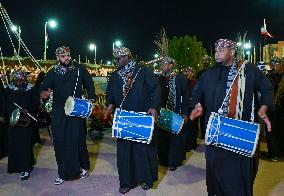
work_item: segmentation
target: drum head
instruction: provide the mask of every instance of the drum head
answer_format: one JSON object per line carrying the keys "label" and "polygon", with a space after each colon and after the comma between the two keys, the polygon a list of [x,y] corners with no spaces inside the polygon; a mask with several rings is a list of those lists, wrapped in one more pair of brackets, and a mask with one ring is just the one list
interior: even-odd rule
{"label": "drum head", "polygon": [[17,123],[20,117],[20,112],[19,108],[16,108],[12,113],[10,119],[10,124],[11,126],[15,126]]}
{"label": "drum head", "polygon": [[69,96],[65,103],[65,108],[64,106],[65,112],[66,115],[70,115],[73,111],[74,109],[74,98],[70,96]]}

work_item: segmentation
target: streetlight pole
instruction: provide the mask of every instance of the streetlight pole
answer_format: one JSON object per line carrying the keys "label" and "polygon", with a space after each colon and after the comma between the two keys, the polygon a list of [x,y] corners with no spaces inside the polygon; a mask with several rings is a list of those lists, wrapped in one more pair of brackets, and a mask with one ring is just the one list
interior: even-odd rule
{"label": "streetlight pole", "polygon": [[96,53],[97,49],[95,44],[91,43],[89,46],[90,51],[94,51],[94,63],[96,66]]}
{"label": "streetlight pole", "polygon": [[96,56],[97,49],[95,44],[94,52],[95,56],[94,57],[94,62],[96,66],[96,62],[97,56],[96,58],[97,54]]}
{"label": "streetlight pole", "polygon": [[[119,47],[122,45],[121,41],[117,40],[118,41],[113,42],[112,48],[114,51],[115,48],[116,47],[114,46]],[[112,61],[112,65],[114,65],[113,60]]]}

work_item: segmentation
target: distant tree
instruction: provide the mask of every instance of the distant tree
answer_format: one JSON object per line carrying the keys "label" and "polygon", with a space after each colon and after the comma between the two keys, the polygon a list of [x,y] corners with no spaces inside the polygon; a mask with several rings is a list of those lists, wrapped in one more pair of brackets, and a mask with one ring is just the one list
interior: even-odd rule
{"label": "distant tree", "polygon": [[193,68],[193,69],[197,71],[201,69],[202,69],[201,62],[202,58],[206,55],[206,49],[203,47],[202,42],[197,40],[196,36],[192,36],[187,35],[180,37],[174,36],[171,40],[170,38],[169,45],[168,56],[175,59],[177,62],[177,70],[181,70],[189,66]]}
{"label": "distant tree", "polygon": [[168,56],[169,42],[168,36],[167,36],[165,28],[162,27],[160,34],[156,36],[156,40],[154,40],[154,43],[156,46],[157,51],[160,57],[166,57]]}

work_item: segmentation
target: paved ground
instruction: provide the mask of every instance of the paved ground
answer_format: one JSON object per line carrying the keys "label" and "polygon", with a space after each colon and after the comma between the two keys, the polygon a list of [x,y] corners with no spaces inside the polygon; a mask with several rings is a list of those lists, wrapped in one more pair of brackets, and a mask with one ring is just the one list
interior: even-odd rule
{"label": "paved ground", "polygon": [[[118,190],[119,185],[116,164],[116,142],[111,137],[108,131],[103,140],[94,142],[88,138],[87,142],[90,156],[91,166],[90,176],[86,179],[70,181],[65,182],[59,186],[53,185],[53,181],[57,176],[57,167],[52,144],[45,130],[41,130],[42,141],[43,145],[39,148],[35,149],[35,154],[37,159],[37,163],[29,180],[21,183],[18,174],[6,174],[7,162],[7,158],[0,160],[0,196],[16,196],[20,195],[25,196],[35,195],[48,196],[74,196],[81,195],[85,196],[94,195],[119,195]],[[167,171],[165,167],[159,167],[159,181],[155,183],[154,188],[148,191],[145,191],[138,187],[130,191],[127,195],[145,195],[166,196],[170,195],[179,196],[201,196],[206,195],[205,174],[204,146],[202,142],[196,151],[187,153],[187,160],[183,166],[179,168],[174,172]],[[284,162],[272,162],[261,159],[260,166],[255,185],[255,195],[258,196],[284,196]]]}

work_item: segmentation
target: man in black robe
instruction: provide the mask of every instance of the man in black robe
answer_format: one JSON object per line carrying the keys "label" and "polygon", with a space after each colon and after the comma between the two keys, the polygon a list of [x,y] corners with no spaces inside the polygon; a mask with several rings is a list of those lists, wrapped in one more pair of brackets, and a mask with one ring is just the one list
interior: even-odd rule
{"label": "man in black robe", "polygon": [[5,100],[4,81],[4,74],[0,74],[1,83],[0,84],[0,159],[6,156],[7,156],[8,150],[8,135],[7,126],[7,122],[5,118]]}
{"label": "man in black robe", "polygon": [[[58,62],[46,75],[43,82],[41,95],[43,99],[48,97],[53,90],[52,123],[51,128],[56,159],[58,166],[58,172],[59,176],[55,181],[55,185],[62,184],[66,180],[81,176],[83,179],[89,176],[87,171],[90,167],[89,158],[86,143],[85,118],[67,116],[64,111],[65,102],[69,96],[73,96],[76,98],[82,98],[83,92],[82,85],[86,88],[89,100],[95,98],[94,84],[91,76],[85,67],[71,60],[69,47],[61,47],[57,48],[56,55]],[[80,173],[80,166],[82,170]]]}
{"label": "man in black robe", "polygon": [[[161,93],[159,84],[154,75],[152,70],[136,63],[132,57],[129,49],[123,47],[114,49],[114,54],[117,70],[111,74],[107,89],[106,105],[108,106],[106,116],[113,112],[114,108],[119,108],[124,98],[125,99],[121,107],[124,110],[138,112],[146,112],[152,115],[156,118],[160,105],[160,93]],[[150,144],[139,143],[135,141],[131,141],[122,139],[117,139],[117,164],[120,183],[119,193],[125,194],[138,184],[145,190],[150,189],[158,177],[157,150],[155,143],[155,133]]]}
{"label": "man in black robe", "polygon": [[[225,39],[221,39],[216,42],[215,47],[216,51],[215,56],[217,64],[203,73],[196,86],[193,92],[193,104],[201,103],[195,106],[206,108],[206,123],[211,112],[220,112],[225,116],[236,118],[235,115],[231,116],[234,108],[239,112],[234,113],[240,115],[240,120],[249,121],[254,121],[253,117],[255,113],[254,106],[258,106],[260,108],[258,112],[259,117],[262,118],[267,125],[269,131],[271,131],[271,127],[270,122],[266,114],[268,108],[272,107],[273,88],[267,77],[254,65],[247,63],[244,68],[245,84],[235,90],[245,87],[245,91],[237,91],[237,96],[232,92],[235,92],[234,84],[231,92],[232,96],[225,100],[226,90],[227,92],[232,84],[232,79],[237,73],[237,61],[235,60],[236,48],[236,43],[230,40]],[[205,154],[206,158],[206,179],[208,195],[216,195],[220,196],[224,195],[237,196],[249,196],[253,194],[253,185],[256,174],[255,157],[251,158],[217,147],[211,145],[207,145]],[[237,110],[237,107],[231,107],[238,95],[238,92],[244,93],[242,97],[239,97],[242,102],[241,109]],[[261,95],[260,103],[252,104],[257,100],[256,91],[259,91]],[[224,100],[224,107],[220,108],[223,102]]]}
{"label": "man in black robe", "polygon": [[[204,56],[201,61],[202,68],[201,70],[197,72],[196,77],[198,80],[204,72],[208,69],[209,69],[210,66],[212,61],[211,57],[207,55],[204,55]],[[205,122],[205,115],[202,115],[199,119],[199,126],[202,140],[203,139],[205,138],[206,125]]]}
{"label": "man in black robe", "polygon": [[[199,125],[199,120],[194,120],[193,122],[187,123],[186,124],[185,130],[184,132],[186,141],[185,144],[185,148],[187,152],[191,151],[192,152],[197,148],[198,144],[197,145],[197,140],[199,128],[198,123]],[[188,88],[189,94],[189,111],[191,112],[193,108],[191,103],[192,101],[192,93],[193,89],[196,84],[195,74],[194,70],[190,67],[186,67],[188,68],[183,69],[183,73],[184,73],[187,79],[189,90]],[[188,120],[190,120],[189,118]]]}
{"label": "man in black robe", "polygon": [[267,142],[268,152],[272,162],[273,160],[274,162],[279,160],[279,158],[284,157],[284,147],[283,143],[284,137],[283,125],[284,115],[284,58],[274,57],[270,60],[270,64],[273,68],[273,73],[269,74],[269,78],[274,88],[275,98],[274,97],[275,103],[275,110],[274,112],[270,114],[272,119],[272,127],[273,131],[271,133],[267,132]]}
{"label": "man in black robe", "polygon": [[161,107],[166,108],[172,111],[177,114],[181,114],[184,118],[184,123],[179,134],[172,133],[161,128],[158,128],[158,156],[160,165],[169,167],[169,170],[173,171],[177,169],[177,167],[181,166],[186,157],[185,140],[186,140],[184,130],[185,132],[187,118],[189,111],[189,90],[187,80],[185,75],[181,73],[177,73],[172,70],[176,64],[175,60],[168,57],[162,60],[162,74],[158,76],[162,91],[161,96]]}
{"label": "man in black robe", "polygon": [[[33,147],[37,148],[38,147],[40,146],[40,135],[39,131],[40,125],[39,127],[39,122],[35,122],[33,128],[33,134],[32,141]],[[40,90],[41,84],[43,81],[43,79],[45,74],[43,71],[39,73],[36,81],[33,87],[33,89],[37,94],[39,104],[40,102]],[[38,107],[35,114],[34,115],[38,117],[41,112],[40,107]]]}
{"label": "man in black robe", "polygon": [[[34,163],[34,159],[32,145],[32,139],[33,123],[30,118],[25,120],[22,116],[19,116],[18,124],[12,126],[9,122],[8,131],[8,173],[20,173],[20,180],[27,180],[30,176],[32,170],[32,166]],[[15,119],[16,116],[11,113],[16,109],[15,103],[22,108],[21,112],[25,113],[27,112],[31,114],[36,110],[36,107],[40,104],[37,100],[36,93],[31,89],[32,85],[27,82],[26,77],[27,76],[25,72],[21,70],[15,70],[12,74],[12,82],[5,89],[5,111],[6,121],[10,119],[12,115],[13,115]]]}

